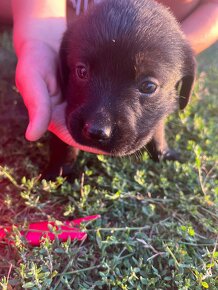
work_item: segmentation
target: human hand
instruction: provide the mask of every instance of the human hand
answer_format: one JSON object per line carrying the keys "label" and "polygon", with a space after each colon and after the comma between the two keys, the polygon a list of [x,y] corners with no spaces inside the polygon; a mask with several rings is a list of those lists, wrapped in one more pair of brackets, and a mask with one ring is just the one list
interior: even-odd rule
{"label": "human hand", "polygon": [[31,141],[34,141],[38,139],[46,132],[51,119],[52,107],[60,103],[61,99],[60,90],[57,78],[58,68],[58,56],[56,51],[51,48],[48,44],[37,41],[28,41],[20,49],[16,73],[16,84],[20,93],[21,93],[29,114],[29,124],[26,133],[26,138]]}
{"label": "human hand", "polygon": [[37,140],[47,131],[52,115],[52,108],[61,102],[61,96],[57,77],[58,69],[58,53],[61,40],[63,34],[66,29],[66,1],[54,0],[34,0],[30,1],[22,0],[12,0],[13,20],[13,41],[16,54],[18,58],[18,62],[16,72],[16,84],[23,98],[29,114],[29,124],[26,133],[26,138],[31,141]]}

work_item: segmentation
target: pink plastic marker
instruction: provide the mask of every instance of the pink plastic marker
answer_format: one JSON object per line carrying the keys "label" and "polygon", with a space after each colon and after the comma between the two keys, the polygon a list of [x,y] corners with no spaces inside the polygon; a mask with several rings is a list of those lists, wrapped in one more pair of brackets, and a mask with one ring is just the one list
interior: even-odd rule
{"label": "pink plastic marker", "polygon": [[[60,241],[64,242],[68,240],[69,237],[72,240],[82,240],[86,239],[87,235],[85,232],[80,231],[79,227],[81,223],[91,221],[100,218],[100,215],[95,215],[91,216],[88,216],[81,218],[69,221],[65,221],[62,225],[58,225],[54,222],[43,221],[29,224],[28,228],[20,232],[22,236],[26,239],[29,244],[33,246],[39,246],[43,237],[47,237],[52,241],[57,237]],[[12,232],[12,227],[0,227],[0,241],[8,237],[6,236]],[[53,228],[61,233],[54,234],[51,230]]]}

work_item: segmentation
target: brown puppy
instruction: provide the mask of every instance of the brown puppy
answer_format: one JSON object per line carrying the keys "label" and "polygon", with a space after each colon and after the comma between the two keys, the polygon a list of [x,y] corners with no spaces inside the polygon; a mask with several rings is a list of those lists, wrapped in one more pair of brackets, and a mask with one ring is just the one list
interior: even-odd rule
{"label": "brown puppy", "polygon": [[[68,28],[63,38],[60,54],[62,71],[62,89],[63,95],[67,102],[66,120],[69,131],[76,142],[88,148],[94,148],[111,155],[120,156],[131,154],[145,146],[153,159],[158,161],[163,159],[174,160],[178,158],[174,150],[169,149],[164,136],[164,119],[178,107],[183,110],[188,102],[191,93],[195,75],[195,62],[192,51],[175,19],[165,7],[151,0],[106,0],[95,6],[84,16],[78,17]],[[56,140],[54,146],[57,153],[53,154],[52,166],[56,173],[61,167],[65,157],[64,152],[66,145]]]}

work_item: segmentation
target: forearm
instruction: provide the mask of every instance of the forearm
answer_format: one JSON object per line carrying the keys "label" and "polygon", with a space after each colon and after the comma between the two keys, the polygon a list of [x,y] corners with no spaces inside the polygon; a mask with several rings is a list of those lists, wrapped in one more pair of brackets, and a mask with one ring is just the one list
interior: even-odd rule
{"label": "forearm", "polygon": [[202,4],[199,5],[193,13],[186,18],[182,23],[182,28],[188,39],[193,49],[196,54],[200,53],[218,40],[218,1],[202,1]]}
{"label": "forearm", "polygon": [[63,34],[66,28],[66,1],[64,0],[13,0],[12,3],[14,26],[14,44],[16,52],[19,55],[21,48],[26,42],[33,41],[40,41],[45,43],[49,45],[58,52],[59,49],[60,41]]}

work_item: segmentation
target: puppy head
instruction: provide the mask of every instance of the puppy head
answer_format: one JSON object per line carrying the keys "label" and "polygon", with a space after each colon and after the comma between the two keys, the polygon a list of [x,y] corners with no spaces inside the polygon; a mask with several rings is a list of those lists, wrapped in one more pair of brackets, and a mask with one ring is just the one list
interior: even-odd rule
{"label": "puppy head", "polygon": [[63,85],[63,94],[67,101],[66,122],[70,133],[75,141],[88,151],[99,151],[114,155],[122,155],[131,154],[145,145],[152,137],[158,123],[175,109],[178,103],[183,110],[187,103],[192,87],[195,71],[195,64],[191,50],[172,15],[162,6],[150,0],[106,0],[92,8],[87,15],[81,17],[70,26],[64,36],[60,53],[62,63]]}

